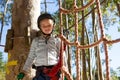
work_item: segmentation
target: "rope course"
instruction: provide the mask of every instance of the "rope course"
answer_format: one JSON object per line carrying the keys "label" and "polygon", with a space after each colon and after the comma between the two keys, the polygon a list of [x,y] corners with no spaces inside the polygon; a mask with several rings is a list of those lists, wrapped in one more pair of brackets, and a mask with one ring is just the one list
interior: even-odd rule
{"label": "rope course", "polygon": [[[104,46],[105,55],[106,71],[106,80],[110,80],[110,76],[109,63],[109,58],[107,45],[116,43],[120,42],[120,38],[113,40],[108,40],[105,35],[104,29],[104,25],[102,19],[102,15],[100,7],[101,7],[100,4],[100,0],[89,0],[89,2],[85,5],[81,6],[83,7],[78,7],[77,4],[77,0],[73,0],[73,8],[69,9],[67,9],[63,7],[63,3],[61,3],[65,0],[59,0],[59,4],[60,16],[60,34],[58,36],[61,38],[62,42],[61,44],[63,47],[65,42],[65,45],[70,46],[74,46],[76,50],[75,56],[76,62],[75,61],[76,67],[76,80],[81,80],[81,75],[80,77],[81,71],[80,73],[81,68],[80,61],[80,50],[82,49],[86,49],[90,48],[95,47],[102,43]],[[96,9],[98,17],[99,26],[101,37],[100,35],[100,39],[93,43],[85,45],[82,45],[79,41],[79,33],[80,33],[78,29],[79,27],[78,25],[80,20],[77,18],[79,17],[78,14],[79,12],[83,11],[93,5],[93,4],[97,5],[93,8]],[[67,15],[69,14],[73,14],[74,16],[74,25],[73,23],[72,27],[70,27],[67,29],[65,30],[69,30],[70,28],[74,28],[75,38],[74,36],[74,41],[70,41],[64,34],[63,31],[64,33],[64,29],[63,25],[64,27],[63,20],[64,19],[63,15]],[[61,66],[62,76],[62,80],[64,80],[64,75],[67,79],[68,80],[73,80],[71,73],[68,72],[66,67],[62,64],[64,64],[63,55],[64,54],[61,54],[62,60],[61,58],[62,62],[61,60],[62,68]],[[21,36],[23,37],[18,36],[18,37],[11,38],[11,39],[18,38],[22,38],[31,37],[29,36]],[[81,19],[82,21],[83,17],[86,17],[87,16],[93,11],[91,11],[86,15],[84,15]],[[2,30],[3,26],[1,29],[0,40],[1,41],[1,39],[3,28]],[[1,45],[1,43],[0,41],[0,47],[5,47],[5,45]],[[61,52],[64,52],[62,51],[64,50],[62,46]],[[105,0],[103,0],[104,3]],[[46,9],[45,11],[47,11]],[[46,0],[45,1],[46,3]],[[6,13],[6,10],[5,11]]]}
{"label": "rope course", "polygon": [[[108,40],[105,35],[104,31],[104,27],[102,19],[102,16],[100,8],[100,1],[98,0],[92,0],[86,5],[80,8],[78,8],[76,4],[76,0],[74,0],[74,5],[73,3],[74,8],[70,10],[68,10],[64,8],[63,8],[62,4],[62,0],[59,0],[60,16],[60,33],[59,37],[61,38],[62,42],[63,42],[67,45],[74,46],[76,47],[76,56],[77,54],[76,59],[76,67],[77,73],[76,71],[77,76],[77,80],[80,80],[80,61],[79,50],[81,49],[85,49],[98,46],[100,43],[103,43],[104,47],[105,54],[106,70],[106,80],[110,80],[110,76],[109,65],[109,61],[108,52],[107,45],[109,44],[113,44],[119,42],[120,42],[120,38],[115,40]],[[78,36],[79,38],[78,33],[79,33],[78,30],[78,20],[79,22],[78,17],[78,12],[79,12],[89,7],[94,4],[95,2],[96,4],[97,14],[99,19],[99,23],[100,27],[99,25],[101,37],[100,38],[98,41],[88,45],[81,45],[78,40]],[[73,13],[75,15],[74,18],[75,22],[74,20],[75,25],[74,23],[75,34],[75,38],[74,42],[72,42],[66,38],[63,34],[63,27],[64,29],[63,24],[63,14],[66,15],[71,13]],[[67,72],[64,66],[61,68],[62,73],[65,74],[68,80],[73,80],[71,74],[70,76],[69,72]]]}

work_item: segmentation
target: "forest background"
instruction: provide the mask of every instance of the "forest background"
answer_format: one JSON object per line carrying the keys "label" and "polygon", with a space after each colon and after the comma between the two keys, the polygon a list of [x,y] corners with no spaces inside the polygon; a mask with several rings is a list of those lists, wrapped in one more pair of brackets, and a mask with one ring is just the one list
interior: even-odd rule
{"label": "forest background", "polygon": [[[108,39],[113,40],[120,38],[120,1],[119,0],[106,0],[104,1],[104,0],[101,0],[101,10],[102,10],[103,22],[104,23],[104,27],[105,27],[105,32]],[[12,5],[14,2],[13,0],[0,0],[0,7],[1,9],[0,9],[0,80],[4,80],[4,77],[5,77],[5,71],[6,69],[5,68],[6,68],[5,64],[7,63],[8,56],[7,53],[4,52],[4,45],[5,45],[5,41],[6,41],[6,34],[7,34],[7,30],[11,28],[11,15],[13,14],[11,13],[12,11],[11,11]],[[120,43],[116,43],[112,45],[109,45],[110,70],[112,70],[110,71],[111,72],[111,75],[113,77],[113,80],[118,80],[118,78],[117,77],[120,76],[120,64],[119,61],[120,59],[119,56],[120,56]],[[50,2],[50,3],[47,3],[47,7],[45,7],[45,4],[41,4],[41,3],[44,3],[44,0],[41,0],[41,3],[40,4],[42,5],[40,6],[41,7],[41,13],[45,12],[46,11],[54,15],[57,20],[60,20],[58,19],[59,17],[58,17],[58,13],[59,13],[59,6],[58,6],[58,3],[57,0],[46,0],[47,2]],[[102,46],[100,50],[101,51],[101,61],[102,61],[102,66],[103,66],[103,68],[105,67],[105,61],[104,51],[102,50]],[[88,25],[89,28],[93,24],[91,23],[92,22],[92,17],[90,16],[87,17],[87,19],[86,19],[86,25]],[[67,7],[71,6],[72,4],[71,4],[72,0],[69,0],[65,2],[67,3]],[[85,11],[85,12],[87,14],[88,11]]]}

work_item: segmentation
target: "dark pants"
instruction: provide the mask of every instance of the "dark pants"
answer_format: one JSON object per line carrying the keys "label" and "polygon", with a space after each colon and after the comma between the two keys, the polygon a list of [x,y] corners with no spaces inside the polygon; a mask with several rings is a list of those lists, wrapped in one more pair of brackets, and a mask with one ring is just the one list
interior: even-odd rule
{"label": "dark pants", "polygon": [[36,67],[36,76],[32,79],[35,80],[58,80],[60,77],[60,72],[59,72],[52,78],[46,74],[48,73],[52,70],[50,69],[54,66],[46,66],[48,67],[44,66],[39,66],[41,67]]}
{"label": "dark pants", "polygon": [[40,74],[38,77],[34,77],[33,80],[50,80],[50,77],[44,74]]}

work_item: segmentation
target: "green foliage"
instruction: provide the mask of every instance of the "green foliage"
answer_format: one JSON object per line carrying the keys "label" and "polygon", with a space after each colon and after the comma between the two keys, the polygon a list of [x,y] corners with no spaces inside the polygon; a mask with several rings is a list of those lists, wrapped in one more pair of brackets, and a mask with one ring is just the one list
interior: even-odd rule
{"label": "green foliage", "polygon": [[63,7],[67,9],[71,9],[73,6],[73,0],[65,0],[63,3]]}
{"label": "green foliage", "polygon": [[110,70],[111,74],[111,80],[118,80],[117,72],[115,71],[111,68]]}
{"label": "green foliage", "polygon": [[118,21],[119,15],[119,10],[118,12],[116,3],[112,2],[114,1],[108,0],[107,2],[102,5],[102,7],[101,11],[102,9],[103,21],[106,29],[108,29],[110,25],[115,25],[113,24],[119,23],[119,19]]}
{"label": "green foliage", "polygon": [[2,56],[2,52],[0,52],[0,80],[5,80],[5,62],[1,59],[3,59]]}
{"label": "green foliage", "polygon": [[[11,1],[8,0],[2,0],[0,6],[1,7],[0,14],[0,20],[2,20],[6,25],[11,22],[12,9],[13,1],[14,0],[9,0]],[[10,1],[8,2],[6,1]]]}
{"label": "green foliage", "polygon": [[118,32],[120,32],[120,27],[118,27]]}

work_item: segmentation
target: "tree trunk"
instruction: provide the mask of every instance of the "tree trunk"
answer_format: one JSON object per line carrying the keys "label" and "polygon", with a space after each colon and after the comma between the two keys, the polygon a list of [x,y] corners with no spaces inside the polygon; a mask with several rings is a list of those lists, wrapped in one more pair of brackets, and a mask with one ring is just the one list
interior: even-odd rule
{"label": "tree trunk", "polygon": [[[27,36],[36,36],[31,34],[33,30],[38,30],[36,23],[37,23],[37,19],[40,13],[40,0],[14,0],[14,2],[12,12],[12,25],[13,35],[14,33],[12,40],[13,38],[13,46],[12,50],[8,50],[8,55],[9,55],[8,59],[7,68],[8,73],[6,75],[6,80],[17,80],[17,76],[21,71],[26,60],[27,56],[29,52],[30,43],[29,41],[29,37]],[[31,75],[29,76],[25,76],[24,80],[31,80]],[[31,74],[30,72],[29,74]]]}
{"label": "tree trunk", "polygon": [[[82,67],[83,71],[82,69],[83,72],[82,76],[83,80],[87,80],[87,75],[86,62],[86,54],[85,49],[80,50],[82,51]],[[82,12],[82,19],[83,17],[82,24],[82,33],[81,36],[82,34],[81,45],[85,45],[85,22],[84,13],[84,9]],[[81,5],[84,6],[83,4],[83,0],[81,0]]]}

